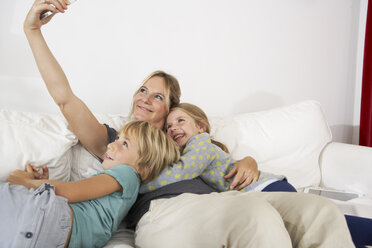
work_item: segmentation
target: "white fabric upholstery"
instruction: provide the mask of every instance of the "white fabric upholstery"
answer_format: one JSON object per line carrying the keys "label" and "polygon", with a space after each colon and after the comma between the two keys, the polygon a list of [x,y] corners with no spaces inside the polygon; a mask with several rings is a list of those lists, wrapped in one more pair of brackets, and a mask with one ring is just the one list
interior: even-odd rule
{"label": "white fabric upholstery", "polygon": [[51,177],[62,180],[69,180],[70,176],[70,170],[71,152],[69,148],[77,142],[75,135],[67,128],[67,124],[63,117],[56,115],[37,113],[31,113],[8,110],[0,110],[0,117],[0,182],[4,182],[11,171],[18,169],[24,169],[26,164],[29,163],[39,166],[46,164],[51,168],[50,173]]}
{"label": "white fabric upholstery", "polygon": [[[89,177],[94,174],[102,170],[102,166],[98,159],[94,157],[91,153],[82,146],[79,141],[79,143],[72,147],[71,151],[72,155],[71,168],[71,175],[70,180],[75,181],[80,179]],[[106,123],[111,127],[119,130],[122,125],[128,121],[128,118],[120,115],[113,115],[95,114],[96,118],[102,123]]]}
{"label": "white fabric upholstery", "polygon": [[212,137],[226,145],[235,159],[240,159],[249,154],[256,159],[260,170],[285,175],[296,188],[301,188],[319,185],[321,179],[318,159],[321,151],[327,143],[331,141],[332,136],[323,112],[319,103],[315,101],[306,101],[293,105],[259,112],[242,114],[227,118],[221,118],[211,119],[212,131]]}
{"label": "white fabric upholstery", "polygon": [[320,158],[320,166],[322,174],[322,179],[321,186],[327,188],[336,189],[349,192],[353,192],[366,195],[367,196],[372,197],[372,182],[371,178],[372,172],[372,148],[348,144],[332,142],[323,151]]}
{"label": "white fabric upholstery", "polygon": [[[260,170],[286,175],[290,183],[299,188],[314,186],[319,186],[344,191],[357,192],[366,196],[337,204],[353,214],[370,217],[372,202],[372,184],[369,178],[372,173],[372,148],[338,143],[331,143],[331,133],[319,102],[313,101],[306,101],[294,105],[252,113],[248,113],[227,117],[220,117],[210,118],[212,130],[211,134],[213,138],[226,144],[235,159],[240,159],[249,154],[257,160]],[[100,163],[84,148],[77,142],[77,138],[68,128],[67,122],[61,115],[38,113],[29,113],[11,110],[0,110],[0,183],[5,181],[9,173],[16,169],[24,169],[26,163],[31,163],[39,166],[47,164],[50,169],[50,179],[71,180],[76,180],[87,177],[100,170]],[[118,130],[128,119],[120,115],[96,115],[100,123],[106,123]],[[109,242],[106,247],[127,247],[117,239],[120,239],[118,232],[115,241]],[[133,245],[132,233],[122,240],[130,247]]]}
{"label": "white fabric upholstery", "polygon": [[[240,159],[247,155],[253,156],[256,160],[261,170],[278,174],[286,175],[290,182],[297,188],[302,188],[312,186],[318,186],[320,182],[319,155],[324,146],[331,141],[331,133],[323,114],[320,104],[314,101],[307,101],[298,104],[254,113],[250,113],[238,115],[232,117],[216,118],[211,118],[212,137],[226,144],[235,159]],[[73,160],[71,175],[71,180],[76,180],[87,177],[100,170],[100,163],[84,148],[79,144],[72,148]],[[110,125],[117,129],[128,120],[120,116],[96,115],[99,120]]]}
{"label": "white fabric upholstery", "polygon": [[[307,101],[301,103],[260,112],[242,114],[230,117],[218,118],[211,118],[212,137],[226,144],[235,159],[240,159],[247,155],[254,157],[257,161],[261,170],[278,174],[286,175],[289,180],[296,188],[300,188],[320,185],[320,170],[318,162],[320,152],[327,143],[331,141],[331,134],[319,103],[314,101]],[[3,163],[8,162],[1,169],[2,181],[10,171],[17,168],[24,168],[25,163],[29,162],[39,165],[47,163],[50,167],[58,168],[58,173],[51,174],[57,179],[76,180],[90,176],[101,169],[99,161],[95,158],[84,148],[79,144],[69,148],[76,143],[76,138],[67,127],[66,121],[59,115],[28,113],[2,110],[1,115],[1,129],[3,146],[2,153]],[[117,129],[129,119],[119,115],[98,115],[97,118],[100,122],[108,124]],[[72,165],[72,169],[64,168],[66,164]]]}

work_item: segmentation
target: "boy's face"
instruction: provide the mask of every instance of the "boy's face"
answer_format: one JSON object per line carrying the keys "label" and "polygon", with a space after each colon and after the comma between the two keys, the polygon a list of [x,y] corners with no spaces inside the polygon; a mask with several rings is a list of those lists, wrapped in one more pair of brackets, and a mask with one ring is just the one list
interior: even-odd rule
{"label": "boy's face", "polygon": [[120,133],[117,137],[115,141],[109,144],[108,143],[106,154],[105,152],[104,159],[102,165],[105,170],[109,169],[117,165],[123,164],[131,166],[138,171],[136,163],[138,159],[138,154],[139,152],[138,145],[135,139],[131,137],[125,137],[123,133]]}
{"label": "boy's face", "polygon": [[167,131],[167,135],[171,137],[177,144],[180,147],[184,146],[191,137],[197,134],[201,133],[205,131],[204,128],[200,127],[194,120],[194,119],[184,112],[178,109],[176,109],[169,114],[167,118],[166,127]]}

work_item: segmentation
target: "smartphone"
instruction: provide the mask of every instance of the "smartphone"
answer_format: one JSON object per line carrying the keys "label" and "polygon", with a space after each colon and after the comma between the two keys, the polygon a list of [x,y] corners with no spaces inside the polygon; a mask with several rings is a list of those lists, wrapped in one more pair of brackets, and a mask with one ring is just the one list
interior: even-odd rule
{"label": "smartphone", "polygon": [[44,19],[53,14],[53,12],[48,10],[49,11],[45,11],[41,12],[40,16],[40,20]]}
{"label": "smartphone", "polygon": [[[46,11],[41,12],[40,16],[40,20],[44,19],[53,14],[53,12],[48,10]],[[75,2],[77,1],[75,0],[70,0],[70,4],[74,3]],[[51,5],[55,6],[52,4],[51,4]]]}

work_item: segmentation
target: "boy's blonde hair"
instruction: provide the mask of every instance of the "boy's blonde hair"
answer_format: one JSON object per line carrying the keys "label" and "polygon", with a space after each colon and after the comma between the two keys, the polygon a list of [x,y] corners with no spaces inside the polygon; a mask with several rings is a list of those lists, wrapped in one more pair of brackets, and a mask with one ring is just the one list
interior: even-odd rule
{"label": "boy's blonde hair", "polygon": [[[203,128],[205,132],[210,133],[210,125],[207,116],[203,110],[195,105],[188,103],[181,103],[171,109],[170,111],[179,110],[185,113],[191,117],[199,127]],[[227,153],[229,153],[228,148],[222,143],[211,139],[211,142],[216,145],[220,147],[221,149]]]}
{"label": "boy's blonde hair", "polygon": [[159,128],[147,122],[141,121],[131,121],[126,124],[120,129],[119,133],[127,137],[130,137],[135,140],[138,145],[139,150],[138,159],[136,164],[139,168],[141,178],[143,183],[149,182],[156,178],[161,171],[166,167],[179,161],[180,155],[179,149],[174,141],[170,138]]}

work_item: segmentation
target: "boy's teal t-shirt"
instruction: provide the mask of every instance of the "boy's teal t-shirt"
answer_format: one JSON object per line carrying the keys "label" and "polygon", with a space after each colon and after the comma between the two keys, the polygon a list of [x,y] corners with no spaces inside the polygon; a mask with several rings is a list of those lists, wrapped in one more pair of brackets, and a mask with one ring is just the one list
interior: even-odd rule
{"label": "boy's teal t-shirt", "polygon": [[136,200],[140,184],[140,178],[136,170],[132,167],[125,165],[119,165],[96,174],[98,175],[103,173],[112,176],[122,187],[124,191],[118,191],[100,198],[95,199],[82,202],[74,203],[70,203],[73,213],[73,225],[69,247],[101,247],[105,245],[117,229],[119,224],[127,214],[129,210]]}

